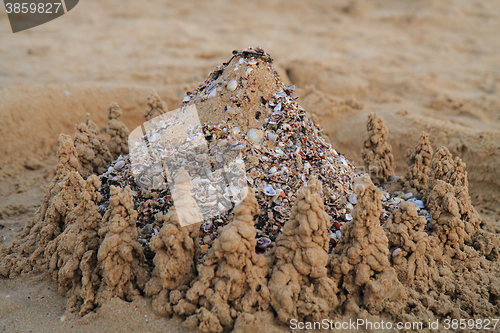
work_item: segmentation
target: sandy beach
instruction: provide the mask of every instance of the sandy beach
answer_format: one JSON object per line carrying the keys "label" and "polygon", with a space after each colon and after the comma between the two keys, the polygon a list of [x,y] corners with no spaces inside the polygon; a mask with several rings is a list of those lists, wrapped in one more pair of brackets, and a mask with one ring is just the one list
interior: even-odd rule
{"label": "sandy beach", "polygon": [[[363,166],[362,150],[367,134],[368,114],[376,112],[390,132],[387,141],[392,147],[396,175],[403,177],[408,168],[406,150],[416,146],[423,131],[427,132],[434,152],[445,145],[453,157],[459,157],[466,165],[470,198],[480,219],[476,227],[497,236],[500,232],[500,69],[500,8],[495,1],[428,0],[419,2],[345,0],[332,2],[316,1],[204,1],[180,2],[155,0],[146,2],[84,0],[64,16],[36,28],[12,34],[5,11],[0,11],[0,240],[0,247],[12,246],[26,224],[32,221],[56,172],[59,133],[72,135],[87,113],[101,130],[108,125],[108,105],[117,101],[123,113],[120,119],[131,130],[142,124],[150,91],[155,90],[170,110],[179,109],[187,91],[194,91],[216,66],[228,61],[232,51],[259,46],[272,56],[274,66],[284,85],[294,85],[298,104],[322,126],[333,148],[356,166]],[[42,275],[26,273],[13,278],[0,278],[0,331],[11,332],[157,332],[189,332],[193,329],[182,325],[183,319],[176,315],[169,319],[156,315],[150,297],[139,297],[131,303],[116,297],[82,317],[67,311],[67,298],[60,295],[57,283]],[[276,318],[263,316],[255,327],[272,332],[286,332],[291,330]],[[500,315],[500,298],[491,296],[488,313],[494,318]],[[491,275],[500,264],[491,260]],[[234,329],[245,332],[251,324]],[[496,284],[492,279],[490,293]]]}

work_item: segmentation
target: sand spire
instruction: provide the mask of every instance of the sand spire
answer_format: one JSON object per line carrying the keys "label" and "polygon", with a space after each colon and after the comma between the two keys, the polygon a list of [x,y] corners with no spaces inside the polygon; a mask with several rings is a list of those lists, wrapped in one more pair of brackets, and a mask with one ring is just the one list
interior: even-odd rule
{"label": "sand spire", "polygon": [[426,189],[429,178],[431,158],[432,158],[433,150],[429,142],[429,135],[424,132],[420,135],[420,140],[416,147],[408,149],[406,153],[408,169],[405,175],[405,186],[408,188],[414,188],[417,192],[421,192]]}
{"label": "sand spire", "polygon": [[99,134],[99,130],[97,126],[90,118],[90,114],[86,114],[85,122],[78,124],[75,130],[74,144],[82,167],[81,167],[80,172],[83,178],[86,178],[92,174],[100,174],[106,171],[107,168],[111,161],[111,155],[107,147],[103,138]]}
{"label": "sand spire", "polygon": [[317,192],[321,190],[321,182],[312,177],[307,184],[298,194],[297,203],[293,208],[290,220],[285,224],[282,235],[278,236],[276,243],[277,247],[275,254],[275,263],[269,285],[271,292],[271,304],[278,315],[278,319],[283,322],[288,322],[294,318],[298,319],[317,320],[324,317],[338,305],[334,281],[327,276],[328,250],[329,239],[327,229],[329,222],[329,216],[325,213],[323,202]]}
{"label": "sand spire", "polygon": [[382,118],[378,117],[376,113],[370,113],[368,117],[367,129],[368,131],[368,136],[365,140],[363,148],[361,152],[365,166],[374,184],[379,184],[384,182],[394,175],[395,166],[394,165],[394,158],[392,152],[392,147],[387,142],[388,134],[388,130],[384,123]]}
{"label": "sand spire", "polygon": [[156,216],[156,220],[163,224],[158,234],[152,238],[150,248],[155,251],[153,276],[146,286],[145,293],[149,296],[153,296],[153,309],[158,315],[167,316],[173,314],[172,308],[169,296],[170,292],[182,286],[189,286],[189,283],[196,277],[196,271],[195,267],[197,254],[199,246],[198,238],[199,230],[199,224],[192,224],[185,227],[181,227],[175,208],[173,206],[167,215],[160,214]]}
{"label": "sand spire", "polygon": [[97,257],[99,264],[99,273],[102,277],[102,281],[98,291],[97,300],[100,305],[105,300],[115,296],[128,300],[132,300],[135,296],[139,296],[149,278],[144,262],[143,250],[138,241],[139,234],[136,227],[137,213],[133,208],[133,198],[130,188],[121,189],[111,185],[110,192],[110,206],[103,217],[102,226],[99,231],[99,235],[103,240],[98,252]]}
{"label": "sand spire", "polygon": [[388,240],[379,220],[381,209],[381,198],[382,194],[373,184],[368,176],[355,178],[354,189],[357,195],[358,201],[353,213],[353,220],[345,225],[341,230],[342,236],[340,243],[336,247],[330,264],[332,271],[332,277],[338,282],[342,297],[345,301],[345,307],[349,310],[358,311],[358,307],[366,308],[372,314],[381,312],[383,310],[393,313],[399,312],[398,307],[402,306],[401,302],[406,296],[404,289],[398,280],[395,270],[390,266],[389,257]]}
{"label": "sand spire", "polygon": [[117,158],[121,155],[125,155],[129,153],[128,142],[128,137],[130,132],[123,122],[118,119],[122,114],[122,110],[116,102],[108,105],[108,125],[107,132],[110,136],[110,140],[108,143],[108,148],[113,160]]}
{"label": "sand spire", "polygon": [[198,326],[200,330],[210,332],[221,331],[222,327],[231,328],[239,312],[253,313],[267,309],[269,305],[269,293],[266,277],[268,270],[268,263],[265,257],[256,254],[255,249],[257,244],[254,218],[259,212],[257,201],[252,191],[249,191],[244,200],[234,208],[234,220],[224,227],[203,261],[197,268],[199,275],[190,289],[185,294],[186,301],[182,300],[174,307],[174,311],[179,314],[187,314],[191,304],[198,305],[193,309],[200,308],[188,320],[189,325]]}
{"label": "sand spire", "polygon": [[168,112],[167,104],[162,100],[161,99],[156,91],[152,91],[148,97],[148,107],[149,108],[144,111],[144,116],[146,120],[150,120],[154,118],[167,112]]}

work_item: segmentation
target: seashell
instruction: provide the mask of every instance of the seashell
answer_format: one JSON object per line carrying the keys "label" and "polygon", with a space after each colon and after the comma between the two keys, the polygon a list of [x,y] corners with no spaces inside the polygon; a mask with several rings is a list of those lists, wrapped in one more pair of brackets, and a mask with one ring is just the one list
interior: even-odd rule
{"label": "seashell", "polygon": [[425,207],[423,201],[415,199],[409,199],[408,202],[413,203],[416,207],[420,208],[424,208]]}
{"label": "seashell", "polygon": [[190,100],[190,96],[185,96],[182,101],[183,102],[189,102]]}
{"label": "seashell", "polygon": [[216,96],[216,92],[217,90],[215,87],[211,89],[208,95],[208,98],[212,98]]}
{"label": "seashell", "polygon": [[156,175],[158,176],[154,176],[152,182],[152,189],[158,190],[159,189],[163,186],[164,182],[164,180],[162,176],[160,175]]}
{"label": "seashell", "polygon": [[244,73],[247,75],[249,75],[253,69],[254,68],[249,68],[251,67],[247,68],[246,72]]}
{"label": "seashell", "polygon": [[281,107],[282,105],[280,101],[274,108],[273,110],[274,114],[281,114]]}
{"label": "seashell", "polygon": [[351,215],[352,214],[345,214],[345,218],[347,221],[351,221],[353,219]]}
{"label": "seashell", "polygon": [[247,133],[247,137],[252,141],[257,144],[259,144],[262,140],[264,133],[262,130],[254,129],[250,129]]}
{"label": "seashell", "polygon": [[412,197],[413,195],[413,193],[409,192],[405,194],[405,198],[408,199]]}
{"label": "seashell", "polygon": [[266,195],[270,196],[274,196],[276,193],[276,192],[272,186],[268,184],[263,184],[262,187],[263,187],[263,191]]}
{"label": "seashell", "polygon": [[249,61],[248,60],[248,64],[252,66],[255,66],[257,63],[257,61],[253,59]]}
{"label": "seashell", "polygon": [[216,188],[210,184],[209,184],[207,188],[209,194],[212,195],[216,192]]}
{"label": "seashell", "polygon": [[121,160],[117,162],[113,167],[115,170],[119,170],[123,168],[125,165],[125,161]]}
{"label": "seashell", "polygon": [[266,134],[267,138],[271,141],[275,141],[274,142],[277,140],[278,136],[277,134],[267,131]]}
{"label": "seashell", "polygon": [[350,203],[354,205],[357,204],[357,195],[354,193],[353,193],[349,195],[348,199]]}
{"label": "seashell", "polygon": [[236,138],[230,135],[230,136],[227,137],[227,140],[230,145],[234,145],[233,146],[238,144],[239,142],[240,141]]}
{"label": "seashell", "polygon": [[338,229],[335,233],[337,237],[338,240],[342,239],[341,238],[341,231],[339,230]]}
{"label": "seashell", "polygon": [[139,186],[148,188],[151,184],[151,179],[146,176],[147,175],[143,175],[139,178],[138,183]]}
{"label": "seashell", "polygon": [[203,162],[207,160],[208,159],[208,155],[204,153],[205,154],[200,154],[196,156],[195,160],[198,162]]}
{"label": "seashell", "polygon": [[257,240],[257,247],[261,249],[265,249],[271,244],[271,240],[270,239],[266,237],[262,237]]}
{"label": "seashell", "polygon": [[394,197],[390,199],[388,203],[391,205],[397,206],[404,201],[402,198],[396,197]]}
{"label": "seashell", "polygon": [[243,64],[245,62],[244,58],[240,58],[238,62],[240,63],[238,64]]}
{"label": "seashell", "polygon": [[392,256],[392,257],[396,257],[397,256],[401,253],[401,249],[399,248],[397,248],[393,251]]}
{"label": "seashell", "polygon": [[229,81],[227,85],[227,89],[230,91],[234,91],[237,87],[238,84],[236,80],[232,79],[234,80]]}
{"label": "seashell", "polygon": [[215,158],[217,162],[221,163],[222,161],[223,163],[223,156],[220,154],[216,154]]}
{"label": "seashell", "polygon": [[234,134],[238,134],[242,131],[241,130],[239,126],[234,126],[236,127],[233,127],[232,131]]}
{"label": "seashell", "polygon": [[349,166],[345,159],[341,156],[340,156],[337,158],[339,162],[340,162],[346,167],[348,167]]}
{"label": "seashell", "polygon": [[156,133],[155,133],[149,137],[148,140],[151,142],[155,142],[159,140],[161,136],[160,134]]}
{"label": "seashell", "polygon": [[346,209],[347,210],[348,210],[352,211],[354,208],[354,206],[349,202],[348,204],[347,202]]}
{"label": "seashell", "polygon": [[239,143],[235,145],[230,149],[233,150],[239,150],[245,147],[246,145],[246,143]]}

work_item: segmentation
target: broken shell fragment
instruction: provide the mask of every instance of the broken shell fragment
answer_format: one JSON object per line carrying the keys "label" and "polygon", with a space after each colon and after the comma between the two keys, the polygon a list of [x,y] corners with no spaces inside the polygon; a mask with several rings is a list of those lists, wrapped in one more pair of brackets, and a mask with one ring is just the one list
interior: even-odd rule
{"label": "broken shell fragment", "polygon": [[229,81],[229,83],[227,85],[227,89],[230,91],[234,91],[237,87],[237,81],[233,79],[234,80]]}
{"label": "broken shell fragment", "polygon": [[270,196],[274,196],[276,193],[276,192],[272,186],[268,184],[263,184],[262,187],[263,187],[263,191],[266,195]]}
{"label": "broken shell fragment", "polygon": [[397,248],[393,251],[392,256],[392,257],[396,257],[397,256],[401,253],[401,249],[399,248]]}
{"label": "broken shell fragment", "polygon": [[257,247],[261,249],[265,249],[271,244],[271,240],[270,239],[266,237],[262,237],[257,240]]}
{"label": "broken shell fragment", "polygon": [[357,195],[355,193],[351,193],[348,198],[349,202],[354,205],[357,204]]}
{"label": "broken shell fragment", "polygon": [[247,137],[256,144],[259,144],[262,140],[264,132],[262,130],[254,129],[250,129],[247,133]]}

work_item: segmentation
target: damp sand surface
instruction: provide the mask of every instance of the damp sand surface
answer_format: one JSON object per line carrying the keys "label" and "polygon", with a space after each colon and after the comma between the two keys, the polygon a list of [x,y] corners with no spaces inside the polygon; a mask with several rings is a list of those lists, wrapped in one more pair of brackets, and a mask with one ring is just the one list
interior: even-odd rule
{"label": "damp sand surface", "polygon": [[[0,217],[2,245],[9,245],[42,202],[45,189],[55,174],[58,133],[72,133],[88,111],[101,129],[107,125],[106,107],[112,102],[118,102],[123,110],[122,119],[131,130],[144,121],[145,100],[150,89],[154,87],[172,110],[179,105],[186,91],[195,89],[213,67],[227,60],[228,50],[260,45],[276,59],[275,67],[286,84],[295,84],[300,105],[318,117],[334,147],[358,165],[362,165],[361,150],[365,136],[367,115],[374,110],[382,116],[389,129],[397,176],[406,172],[406,149],[414,147],[423,130],[429,133],[432,146],[436,149],[445,144],[455,156],[460,156],[467,165],[472,202],[484,220],[482,228],[499,233],[500,204],[498,160],[500,120],[497,111],[500,105],[499,88],[500,81],[497,36],[499,14],[494,2],[431,1],[420,5],[404,5],[394,2],[345,1],[326,7],[321,3],[240,3],[188,4],[151,2],[140,6],[131,2],[99,2],[85,1],[68,15],[31,31],[10,35],[5,13],[0,18],[0,29],[5,32],[0,46],[4,61],[0,65],[0,107],[2,131],[0,153]],[[69,316],[62,322],[66,300],[58,295],[56,283],[29,278],[1,281],[0,328],[10,331],[79,331],[148,330],[183,331],[179,319],[168,320],[154,316],[149,302],[113,301],[108,309],[100,307],[96,315],[79,319]]]}

